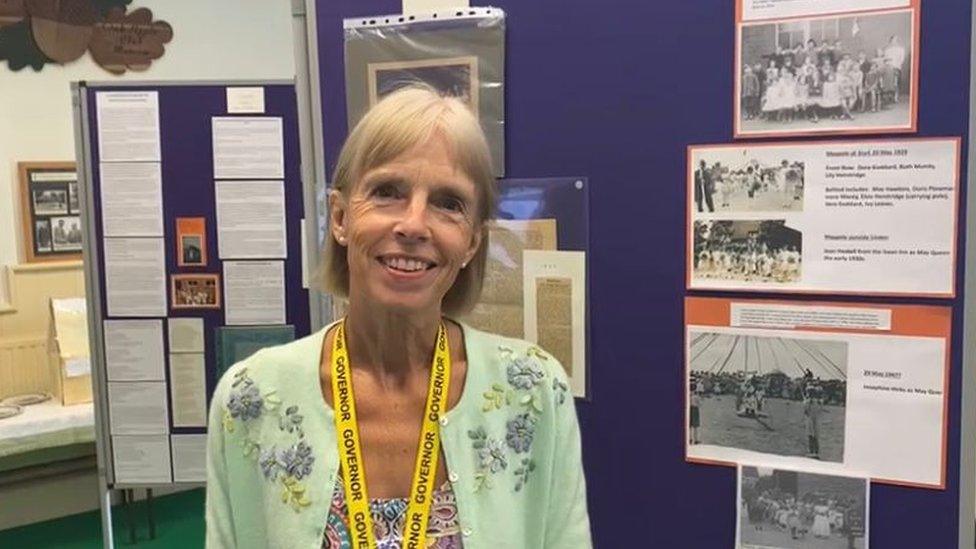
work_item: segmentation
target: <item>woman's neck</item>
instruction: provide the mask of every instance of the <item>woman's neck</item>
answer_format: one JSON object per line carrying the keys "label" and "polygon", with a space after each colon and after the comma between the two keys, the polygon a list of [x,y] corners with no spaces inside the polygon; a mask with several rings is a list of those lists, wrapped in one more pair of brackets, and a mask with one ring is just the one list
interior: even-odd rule
{"label": "woman's neck", "polygon": [[371,372],[382,382],[403,383],[412,373],[429,370],[441,318],[440,310],[405,314],[350,301],[345,323],[345,329],[351,367]]}

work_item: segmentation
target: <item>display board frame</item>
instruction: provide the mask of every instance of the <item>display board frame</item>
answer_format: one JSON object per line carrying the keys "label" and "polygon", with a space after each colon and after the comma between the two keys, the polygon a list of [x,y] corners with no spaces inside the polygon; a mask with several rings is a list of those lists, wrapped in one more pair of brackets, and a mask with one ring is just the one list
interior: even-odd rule
{"label": "display board frame", "polygon": [[[645,544],[668,546],[727,547],[734,540],[734,473],[726,468],[684,464],[680,454],[683,438],[681,380],[681,320],[684,286],[685,147],[694,143],[720,143],[733,141],[734,53],[738,3],[715,1],[685,4],[599,4],[574,0],[568,4],[492,2],[505,10],[510,23],[507,37],[506,104],[510,114],[506,130],[508,178],[532,177],[557,171],[586,174],[601,190],[592,192],[592,250],[590,262],[593,328],[593,401],[578,403],[595,546],[622,546],[635,541],[635,531],[612,527],[622,520],[656,520],[640,539]],[[976,208],[976,197],[967,192],[966,181],[976,176],[972,163],[976,78],[970,70],[975,57],[967,47],[976,31],[972,0],[913,2],[921,5],[917,132],[892,132],[904,137],[962,136],[957,257],[954,298],[896,298],[895,304],[950,305],[953,310],[946,487],[942,491],[872,485],[872,540],[876,545],[909,544],[972,548],[976,491],[976,373],[974,337],[976,277],[963,275],[976,266],[976,249],[966,208]],[[323,176],[334,161],[344,132],[341,45],[342,19],[398,12],[400,4],[391,0],[349,1],[302,0],[300,41],[307,45],[309,100],[306,112],[312,115],[317,169]],[[681,53],[671,72],[657,70],[662,63],[626,63],[625,53],[638,51],[647,56]],[[552,83],[567,74],[586,75],[573,80],[572,92],[552,94]],[[843,296],[849,302],[882,303],[880,297]],[[729,297],[728,293],[698,290],[687,295]],[[649,242],[654,253],[648,260],[639,244]],[[626,417],[639,418],[640,431],[634,431]],[[688,43],[688,27],[702,40]],[[825,297],[804,296],[802,302]]]}
{"label": "display board frame", "polygon": [[[301,220],[309,216],[306,208],[309,203],[301,163],[297,100],[292,80],[239,80],[234,81],[180,81],[84,82],[72,84],[80,206],[82,211],[85,286],[90,304],[88,311],[94,404],[96,412],[96,445],[99,465],[98,483],[105,547],[113,547],[111,508],[113,491],[137,488],[190,488],[204,486],[199,481],[178,480],[171,468],[169,482],[121,482],[117,480],[113,465],[103,322],[107,318],[105,276],[102,267],[103,248],[102,213],[100,208],[96,94],[105,91],[153,91],[161,97],[160,118],[166,120],[160,128],[164,164],[180,162],[179,153],[187,154],[187,149],[173,150],[173,156],[166,157],[167,143],[180,129],[179,123],[192,125],[196,136],[210,145],[211,117],[227,115],[225,91],[228,87],[261,86],[266,92],[266,113],[257,116],[279,116],[284,123],[283,147],[285,156],[286,224],[288,235],[288,253],[285,259],[286,276],[284,289],[288,306],[286,324],[294,327],[298,338],[319,327],[310,318],[319,298],[302,286],[306,257],[299,238]],[[166,318],[204,318],[206,405],[219,378],[215,371],[215,328],[224,325],[223,311],[216,309],[181,309],[171,302],[169,279],[181,276],[197,276],[223,272],[217,252],[215,204],[192,206],[195,212],[206,208],[206,238],[210,252],[207,265],[182,265],[176,256],[177,218],[186,217],[186,205],[177,205],[164,197],[163,208],[166,266]],[[192,175],[197,184],[215,191],[215,173],[201,166],[212,166],[209,159],[180,168],[199,171]],[[177,427],[167,395],[168,418],[167,447],[173,436],[206,434],[206,426]],[[185,100],[195,96],[206,101]],[[170,323],[164,322],[164,335]]]}

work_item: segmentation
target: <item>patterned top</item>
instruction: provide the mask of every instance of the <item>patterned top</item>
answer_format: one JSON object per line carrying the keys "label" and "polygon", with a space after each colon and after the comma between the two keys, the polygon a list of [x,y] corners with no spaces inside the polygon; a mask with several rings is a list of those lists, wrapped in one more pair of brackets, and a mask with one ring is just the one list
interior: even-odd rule
{"label": "patterned top", "polygon": [[[450,482],[446,482],[433,492],[428,526],[427,547],[431,549],[462,549],[461,531],[458,519],[455,495]],[[404,498],[385,499],[371,498],[370,506],[374,530],[377,542],[377,549],[401,549],[408,499]],[[334,490],[321,549],[348,549],[352,547],[348,524],[348,511],[345,500],[345,494],[341,473],[337,478],[336,486]]]}

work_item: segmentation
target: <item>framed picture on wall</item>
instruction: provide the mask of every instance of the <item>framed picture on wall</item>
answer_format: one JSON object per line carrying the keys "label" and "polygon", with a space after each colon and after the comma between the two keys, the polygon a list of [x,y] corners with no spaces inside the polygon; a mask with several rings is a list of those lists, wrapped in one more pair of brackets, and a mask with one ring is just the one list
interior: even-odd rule
{"label": "framed picture on wall", "polygon": [[402,87],[420,83],[429,85],[442,94],[460,99],[468,105],[475,114],[479,113],[478,57],[472,56],[449,58],[372,63],[368,64],[369,106],[375,105],[380,99]]}
{"label": "framed picture on wall", "polygon": [[82,256],[82,236],[76,167],[74,162],[22,162],[17,164],[19,172],[25,259],[27,263],[52,261],[80,260]]}

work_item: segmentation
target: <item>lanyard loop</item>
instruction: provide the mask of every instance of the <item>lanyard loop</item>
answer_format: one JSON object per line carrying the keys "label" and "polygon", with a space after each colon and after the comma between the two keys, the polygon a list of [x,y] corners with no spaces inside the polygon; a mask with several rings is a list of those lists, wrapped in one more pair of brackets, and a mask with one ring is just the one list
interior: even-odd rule
{"label": "lanyard loop", "polygon": [[[350,367],[343,320],[337,326],[331,358],[331,380],[335,421],[352,544],[356,549],[376,549],[376,544],[367,492]],[[440,455],[439,419],[446,409],[451,367],[450,353],[445,325],[441,322],[436,341],[425,409],[407,509],[403,546],[408,549],[422,549],[426,547],[426,533],[434,483]]]}

